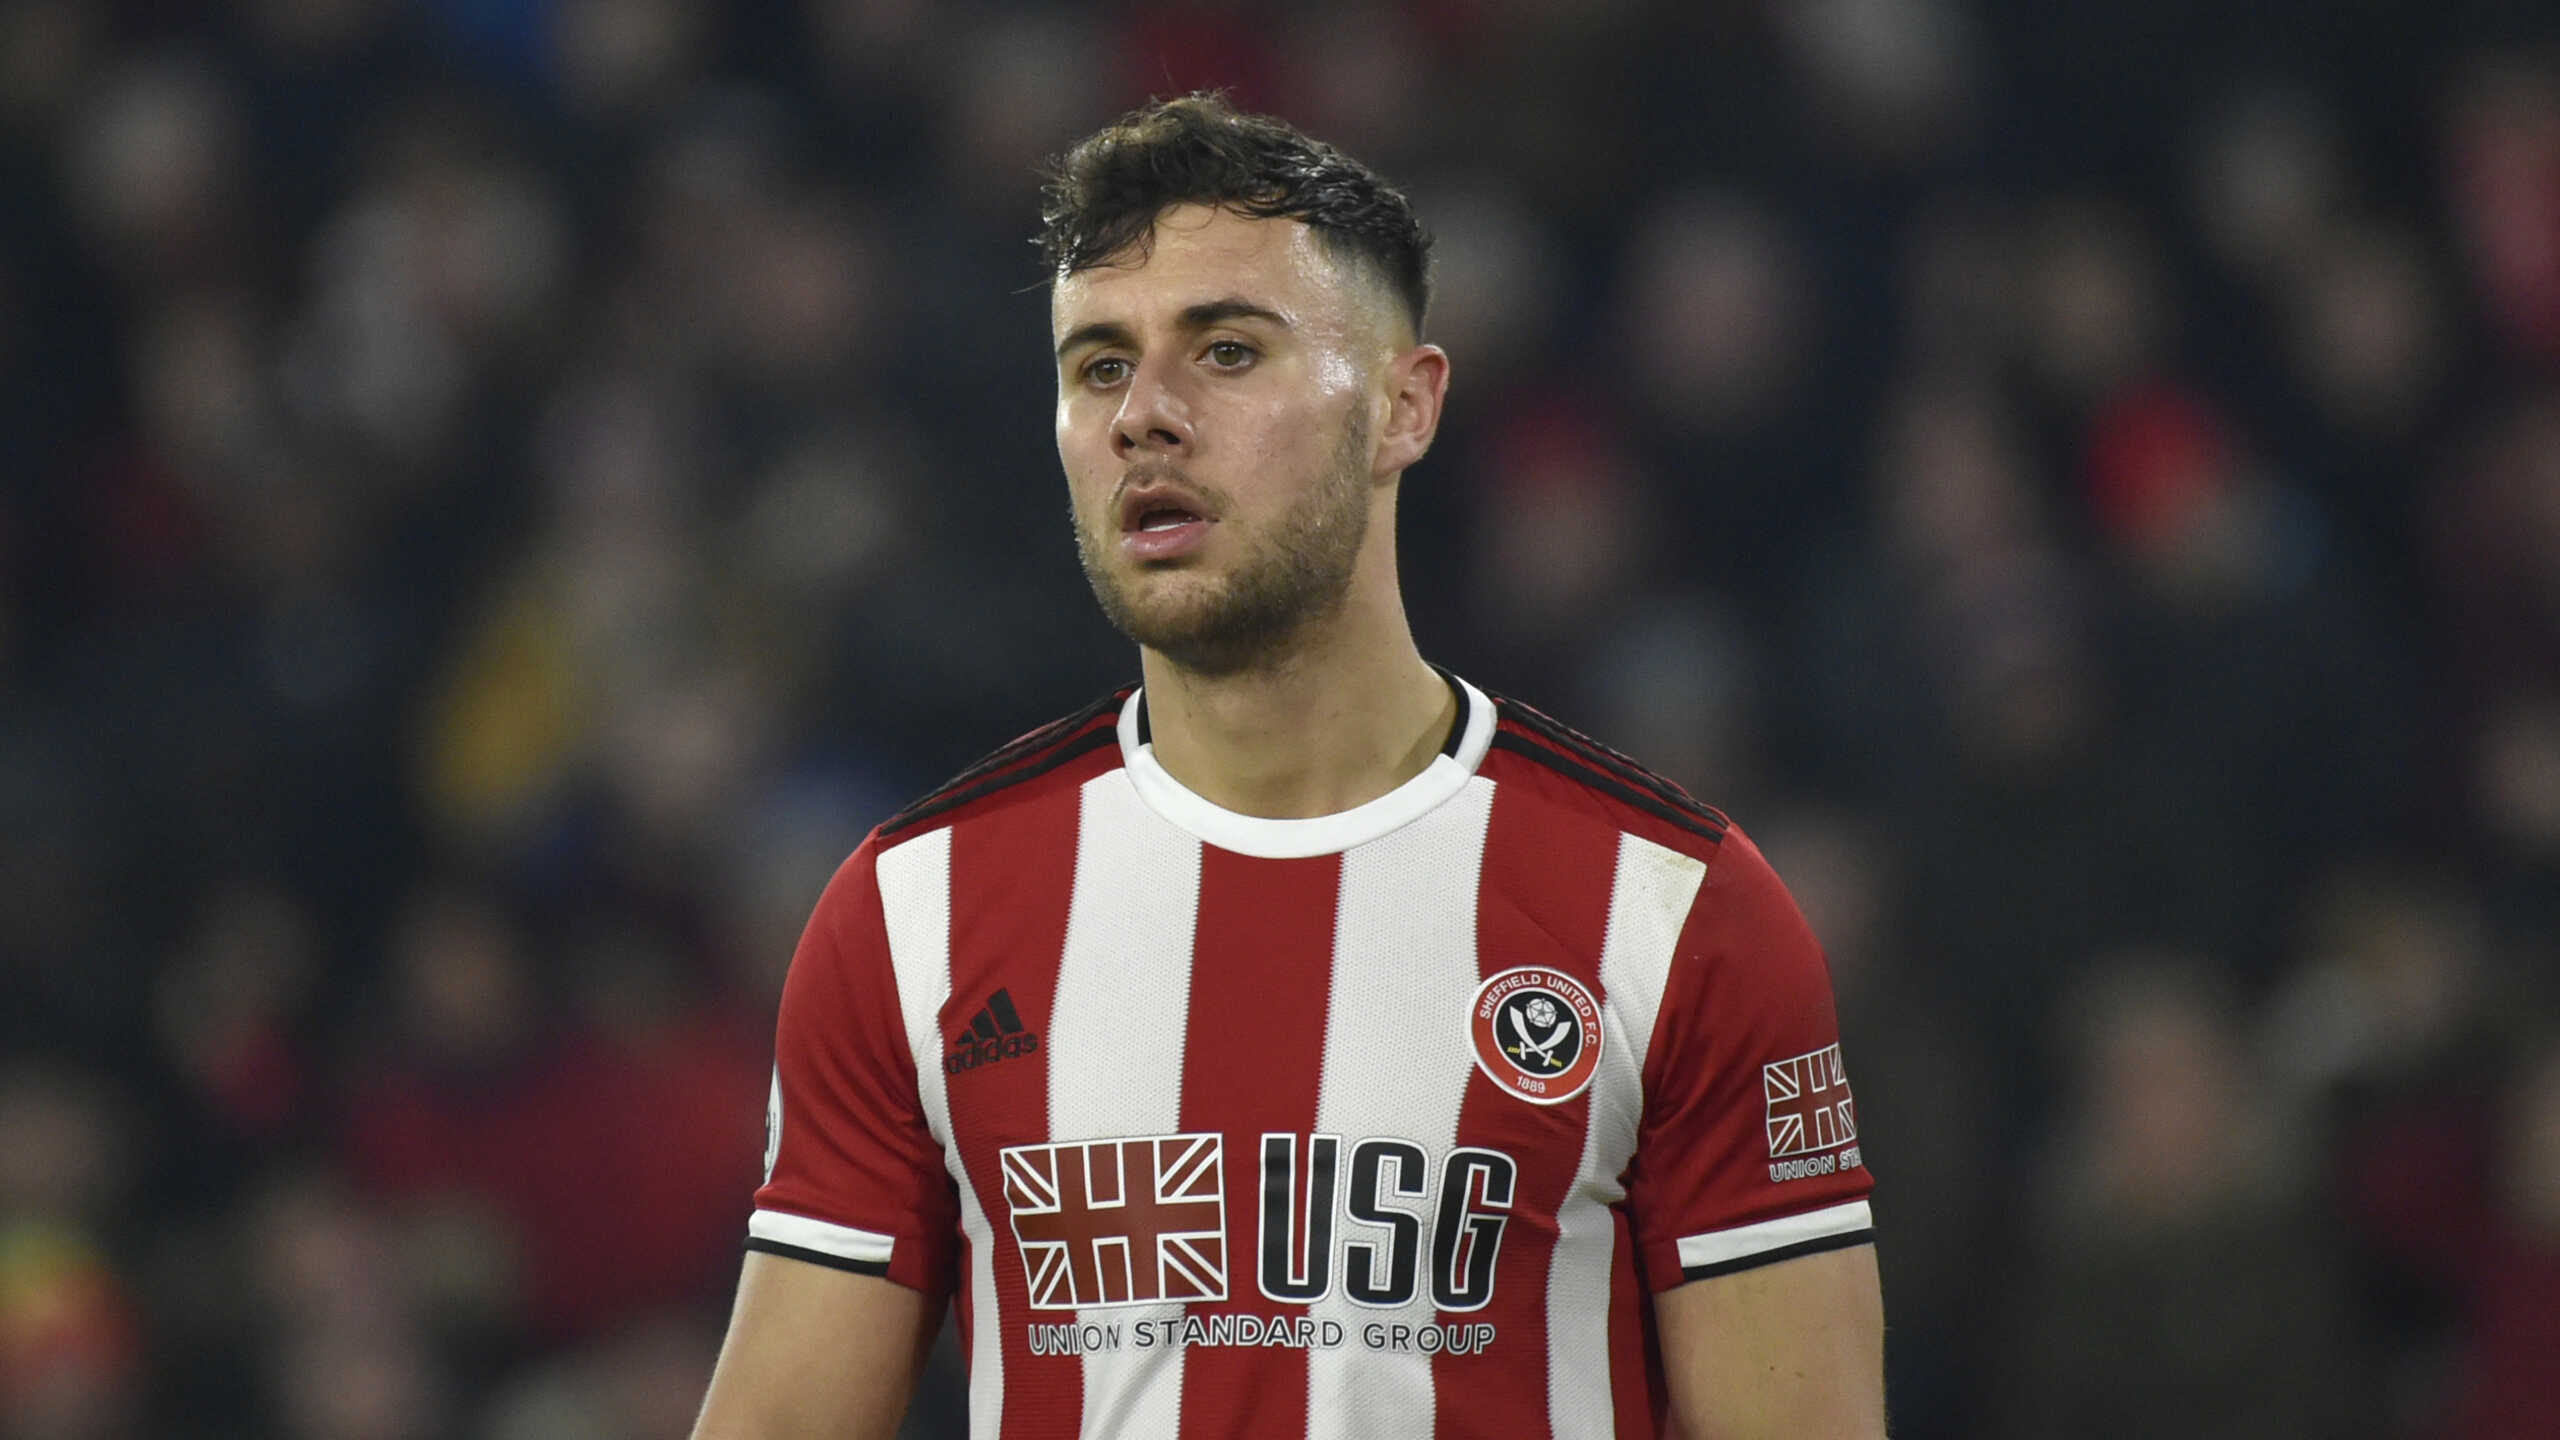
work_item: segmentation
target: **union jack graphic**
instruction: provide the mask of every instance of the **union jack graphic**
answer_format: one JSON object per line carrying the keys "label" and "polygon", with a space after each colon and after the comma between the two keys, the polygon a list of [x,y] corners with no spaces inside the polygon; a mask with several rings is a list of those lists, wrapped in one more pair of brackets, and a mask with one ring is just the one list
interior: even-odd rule
{"label": "union jack graphic", "polygon": [[1024,1264],[1031,1308],[1056,1309],[1194,1300],[1223,1301],[1227,1295],[1222,1136],[1207,1133],[1006,1147],[999,1154],[1012,1227]]}
{"label": "union jack graphic", "polygon": [[1767,1129],[1771,1159],[1843,1146],[1857,1140],[1853,1098],[1845,1076],[1839,1044],[1763,1066]]}

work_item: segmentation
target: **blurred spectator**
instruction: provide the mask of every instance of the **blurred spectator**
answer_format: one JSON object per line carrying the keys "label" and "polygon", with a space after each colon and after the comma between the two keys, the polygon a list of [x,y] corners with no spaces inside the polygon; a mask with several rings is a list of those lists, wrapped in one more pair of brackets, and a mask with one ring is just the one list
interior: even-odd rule
{"label": "blurred spectator", "polygon": [[2447,599],[2454,722],[2471,747],[2470,795],[2489,835],[2508,853],[2547,873],[2560,850],[2560,744],[2548,719],[2560,670],[2560,394],[2543,389],[2500,416],[2442,491],[2434,517],[2436,582]]}
{"label": "blurred spectator", "polygon": [[2348,435],[2369,441],[2397,441],[2422,423],[2445,375],[2448,335],[2433,275],[2412,238],[2376,226],[2345,231],[2307,256],[2293,301],[2293,343],[2296,363],[2326,420]]}
{"label": "blurred spectator", "polygon": [[66,153],[67,181],[75,210],[112,264],[148,296],[219,278],[232,260],[239,220],[239,125],[233,94],[202,59],[173,53],[124,64],[91,94],[74,123]]}
{"label": "blurred spectator", "polygon": [[2487,1028],[2494,988],[2484,920],[2475,898],[2440,877],[2404,864],[2363,863],[2338,868],[2315,890],[2299,964],[2269,1004],[2266,1054],[2274,1077],[2296,1098],[2318,1099],[2345,1088],[2369,1104],[2379,1095],[2405,1096],[2472,1064],[2470,1056],[2493,1039]]}
{"label": "blurred spectator", "polygon": [[1543,677],[1556,678],[1645,564],[1640,484],[1632,458],[1611,441],[1611,426],[1576,405],[1554,404],[1513,414],[1498,434],[1499,451],[1484,489],[1488,501],[1475,516],[1479,527],[1476,608]]}
{"label": "blurred spectator", "polygon": [[109,1093],[95,1078],[74,1072],[14,1066],[0,1077],[0,1434],[18,1440],[107,1440],[139,1433],[144,1350],[130,1281],[110,1257],[108,1245],[129,1180],[132,1160]]}
{"label": "blurred spectator", "polygon": [[683,1017],[650,942],[607,931],[591,940],[580,985],[586,1014],[562,1021],[547,1013],[521,930],[487,897],[454,892],[421,896],[406,914],[399,939],[398,1043],[355,1093],[347,1138],[356,1177],[442,1257],[433,1273],[468,1290],[454,1297],[480,1328],[523,1324],[539,1337],[583,1337],[691,1293],[731,1251],[757,1151],[752,1063],[712,1016]]}
{"label": "blurred spectator", "polygon": [[2455,215],[2482,302],[2494,327],[2509,344],[2547,356],[2560,346],[2560,249],[2550,238],[2560,231],[2560,75],[2544,56],[2510,54],[2476,60],[2453,100],[2446,139]]}
{"label": "blurred spectator", "polygon": [[2548,1423],[2550,1394],[2549,1357],[2560,1349],[2560,1045],[2548,1044],[2529,1054],[2507,1096],[2500,1154],[2501,1172],[2491,1252],[2482,1258],[2471,1306],[2472,1334],[2455,1434],[2482,1440],[2529,1436]]}
{"label": "blurred spectator", "polygon": [[2101,970],[2067,1033],[2077,1075],[2071,1120],[2061,1129],[2032,1236],[2034,1263],[2020,1301],[2006,1363],[2015,1369],[2003,1432],[2020,1436],[2333,1436],[2354,1433],[2364,1414],[2346,1341],[2347,1311],[2337,1251],[2301,1192],[2296,1117],[2270,1111],[2235,1018],[2213,987],[2180,972],[2185,963],[2134,959]]}
{"label": "blurred spectator", "polygon": [[2557,1337],[2553,1317],[2560,1314],[2560,1186],[2555,1186],[2555,1156],[2560,1154],[2560,1050],[2545,1036],[2521,1048],[2500,1089],[2482,1103],[2406,1106],[2372,1129],[2351,1154],[2350,1191],[2360,1221],[2385,1255],[2452,1308],[2453,1362],[2433,1393],[2418,1396],[2416,1417],[2448,1415],[2440,1433],[2465,1437],[2522,1437],[2547,1429],[2549,1390],[2547,1358]]}
{"label": "blurred spectator", "polygon": [[1635,373],[1643,398],[1678,434],[1701,438],[1748,425],[1778,401],[1804,357],[1802,281],[1795,268],[1794,249],[1775,218],[1743,196],[1697,195],[1667,199],[1632,240],[1624,311]]}
{"label": "blurred spectator", "polygon": [[2193,198],[2202,237],[2219,259],[2261,284],[2278,284],[2309,258],[2338,214],[2344,185],[2337,123],[2314,95],[2272,87],[2241,96],[2213,115],[2198,146]]}
{"label": "blurred spectator", "polygon": [[2022,1142],[2041,1121],[2047,1081],[2039,1043],[2081,935],[2123,935],[2212,877],[2189,871],[2175,815],[2136,803],[2142,777],[2112,753],[2111,711],[2097,666],[2088,582],[2068,564],[2026,470],[2026,445],[2006,406],[1976,386],[1926,386],[1903,396],[1884,426],[1867,534],[1813,576],[1815,621],[1802,655],[1817,684],[1807,713],[1827,769],[1881,803],[1885,824],[1929,839],[1900,847],[1913,957],[1964,989],[2011,1107],[1995,1119],[2004,1141]]}
{"label": "blurred spectator", "polygon": [[1937,0],[1821,0],[1817,3],[1778,7],[1772,16],[1794,52],[1822,122],[1855,153],[1908,162],[1927,158],[1952,138],[1966,119],[1976,75],[1975,34],[1959,7]]}
{"label": "blurred spectator", "polygon": [[2092,197],[2051,204],[2032,226],[2032,248],[2025,260],[2025,351],[2037,377],[2058,399],[2078,410],[2093,404],[2124,383],[2140,378],[2158,364],[2179,308],[2165,295],[2151,240],[2136,214],[2112,198]]}
{"label": "blurred spectator", "polygon": [[294,897],[255,882],[218,891],[184,950],[161,973],[154,1017],[163,1052],[193,1104],[194,1119],[226,1139],[269,1147],[291,1138],[314,1106],[314,1077],[303,1031],[310,994],[319,977],[313,919]]}

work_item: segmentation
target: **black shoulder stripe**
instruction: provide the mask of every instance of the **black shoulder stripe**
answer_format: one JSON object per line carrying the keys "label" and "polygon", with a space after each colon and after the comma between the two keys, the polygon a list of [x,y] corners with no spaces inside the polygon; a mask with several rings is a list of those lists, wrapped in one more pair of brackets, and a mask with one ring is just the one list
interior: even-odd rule
{"label": "black shoulder stripe", "polygon": [[1515,752],[1705,840],[1721,844],[1725,829],[1686,808],[1675,806],[1648,789],[1643,790],[1539,743],[1497,730],[1491,742],[1494,748]]}
{"label": "black shoulder stripe", "polygon": [[1875,1233],[1871,1227],[1807,1240],[1725,1261],[1697,1266],[1683,1266],[1683,1281],[1692,1281],[1736,1273],[1802,1256],[1874,1243]]}
{"label": "black shoulder stripe", "polygon": [[987,776],[1037,754],[1042,748],[1060,743],[1106,713],[1115,713],[1129,691],[1125,688],[1106,695],[1068,716],[1044,725],[997,748],[900,810],[882,825],[883,834],[911,823],[915,814],[956,791],[972,787]]}
{"label": "black shoulder stripe", "polygon": [[1128,694],[1127,688],[1104,695],[1073,714],[1043,726],[1002,746],[944,782],[922,800],[929,801],[944,792],[969,785],[991,772],[1019,761],[1047,745],[1055,744],[1106,713],[1116,714]]}
{"label": "black shoulder stripe", "polygon": [[1698,801],[1676,783],[1647,768],[1633,758],[1525,703],[1506,699],[1501,702],[1515,720],[1528,729],[1591,764],[1614,773],[1623,780],[1656,793],[1664,801],[1685,809],[1718,826],[1731,823],[1721,812]]}
{"label": "black shoulder stripe", "polygon": [[969,786],[947,785],[882,823],[878,833],[885,838],[1014,785],[1027,782],[1094,751],[1119,744],[1116,725],[1106,725],[1054,747],[1028,764],[1000,771]]}
{"label": "black shoulder stripe", "polygon": [[750,1251],[774,1255],[852,1273],[885,1277],[888,1271],[888,1263],[853,1260],[816,1250],[758,1238],[749,1238],[744,1247]]}
{"label": "black shoulder stripe", "polygon": [[1725,814],[1699,801],[1674,782],[1642,766],[1639,762],[1521,702],[1505,698],[1497,702],[1503,711],[1522,726],[1589,765],[1610,772],[1626,784],[1645,790],[1663,803],[1685,811],[1720,831],[1731,824]]}

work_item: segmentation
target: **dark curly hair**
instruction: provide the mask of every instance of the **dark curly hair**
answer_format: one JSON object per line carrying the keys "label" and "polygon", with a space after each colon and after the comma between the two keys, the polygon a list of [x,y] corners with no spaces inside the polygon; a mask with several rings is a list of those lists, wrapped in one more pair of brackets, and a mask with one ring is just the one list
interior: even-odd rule
{"label": "dark curly hair", "polygon": [[1218,93],[1202,92],[1153,102],[1090,136],[1047,167],[1041,229],[1035,243],[1056,278],[1101,265],[1133,249],[1142,257],[1152,243],[1154,222],[1169,208],[1187,203],[1214,206],[1255,218],[1291,217],[1310,226],[1330,256],[1366,265],[1393,288],[1418,336],[1429,301],[1429,240],[1403,194],[1366,166],[1275,118],[1239,112]]}

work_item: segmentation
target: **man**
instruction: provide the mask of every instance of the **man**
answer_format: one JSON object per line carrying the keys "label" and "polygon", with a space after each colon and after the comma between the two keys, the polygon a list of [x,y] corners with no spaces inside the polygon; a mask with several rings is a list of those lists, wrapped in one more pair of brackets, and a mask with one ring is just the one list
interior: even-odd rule
{"label": "man", "polygon": [[1400,476],[1430,448],[1448,387],[1449,358],[1421,341],[1428,245],[1402,197],[1361,166],[1283,126],[1196,96],[1149,107],[1083,142],[1059,166],[1044,213],[1059,387],[1056,427],[1083,564],[1106,614],[1140,646],[1143,684],[1016,742],[877,829],[829,885],[795,958],[781,1006],[768,1159],[735,1315],[697,1434],[710,1440],[891,1435],[946,1294],[958,1300],[975,1436],[1882,1435],[1881,1318],[1863,1171],[1822,955],[1755,847],[1719,815],[1610,750],[1424,663],[1406,627],[1392,537]]}

